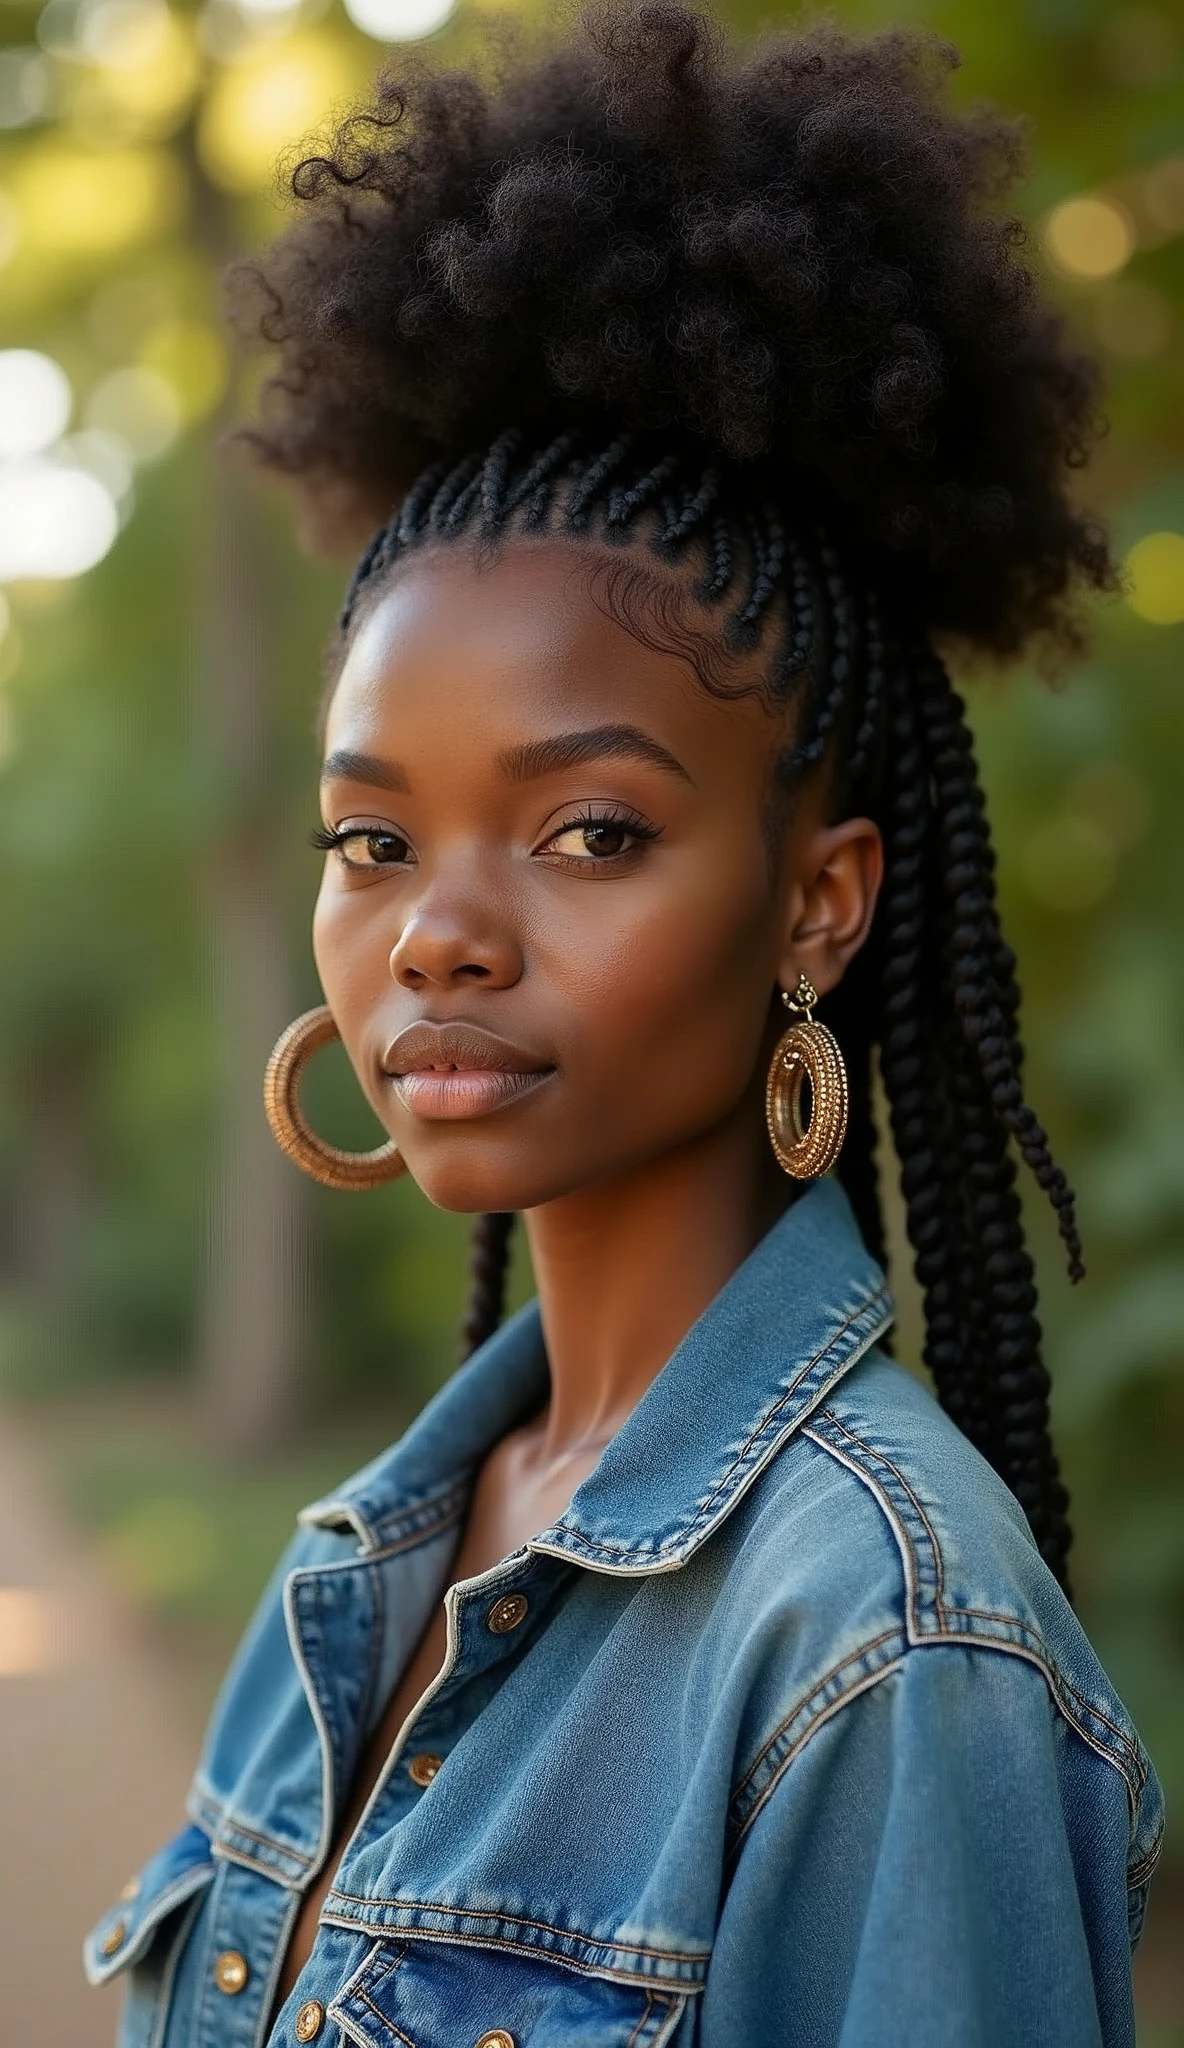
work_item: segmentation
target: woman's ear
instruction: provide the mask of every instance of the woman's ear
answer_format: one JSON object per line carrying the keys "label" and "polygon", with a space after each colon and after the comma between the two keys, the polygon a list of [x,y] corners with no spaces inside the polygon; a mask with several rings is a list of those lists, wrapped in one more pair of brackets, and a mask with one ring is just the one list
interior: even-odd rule
{"label": "woman's ear", "polygon": [[869,934],[883,877],[884,855],[880,830],[870,818],[853,818],[836,825],[815,827],[791,850],[795,882],[788,893],[786,926],[780,972],[781,987],[792,992],[803,973],[821,996],[835,986]]}

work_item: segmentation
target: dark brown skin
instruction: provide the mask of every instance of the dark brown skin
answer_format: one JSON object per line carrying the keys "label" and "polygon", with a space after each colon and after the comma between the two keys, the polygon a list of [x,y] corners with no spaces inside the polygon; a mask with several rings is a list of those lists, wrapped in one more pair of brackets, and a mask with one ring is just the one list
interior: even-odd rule
{"label": "dark brown skin", "polygon": [[[642,645],[594,601],[581,549],[556,541],[514,543],[481,568],[460,548],[413,554],[356,635],[328,712],[324,824],[360,835],[328,856],[313,929],[322,986],[364,1091],[428,1199],[451,1211],[520,1210],[525,1216],[552,1379],[547,1407],[493,1448],[478,1476],[452,1575],[457,1582],[485,1572],[556,1518],[689,1328],[793,1197],[771,1154],[763,1119],[764,1072],[786,1015],[775,997],[805,973],[821,994],[833,987],[867,935],[882,874],[881,839],[869,819],[829,823],[825,773],[798,791],[779,822],[780,859],[769,861],[771,761],[787,730],[757,692],[728,702],[708,694],[681,656]],[[322,1899],[400,1728],[444,1660],[443,1607],[427,1629],[367,1749],[322,1878],[307,1897],[286,1958],[281,2001],[308,1957]],[[398,1033],[420,1022],[476,1026],[501,1040],[499,1079],[399,1081]],[[573,765],[539,744],[607,729],[616,735]],[[516,1061],[536,1079],[492,1110],[481,1099]]]}

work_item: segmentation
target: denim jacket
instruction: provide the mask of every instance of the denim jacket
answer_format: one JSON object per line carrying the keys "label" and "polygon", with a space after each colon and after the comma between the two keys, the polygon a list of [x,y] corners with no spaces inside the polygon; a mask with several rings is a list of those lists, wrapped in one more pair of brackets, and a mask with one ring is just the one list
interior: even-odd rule
{"label": "denim jacket", "polygon": [[794,2048],[1131,2048],[1130,1962],[1161,1837],[1161,1791],[1133,1726],[1036,1548],[1018,1503],[919,1382],[877,1348],[892,1307],[839,1186],[824,1180],[803,1194],[709,1305],[556,1522],[494,1568],[447,1591],[447,1659],[403,1728],[328,1892],[311,1958],[268,2032],[274,1987],[302,1894],[325,1863],[359,1753],[448,1581],[473,1474],[487,1449],[546,1399],[547,1367],[536,1307],[527,1307],[461,1369],[396,1445],[332,1495],[307,1508],[227,1676],[192,1789],[188,1825],[150,1860],[87,1941],[91,1979],[126,1973],[121,2048],[278,2048],[311,2040],[331,2048]]}

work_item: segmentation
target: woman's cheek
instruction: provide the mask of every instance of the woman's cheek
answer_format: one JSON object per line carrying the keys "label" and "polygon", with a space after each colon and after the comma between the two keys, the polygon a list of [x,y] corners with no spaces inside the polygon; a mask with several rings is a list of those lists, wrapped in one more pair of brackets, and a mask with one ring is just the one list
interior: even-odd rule
{"label": "woman's cheek", "polygon": [[325,998],[331,1009],[348,1052],[355,1054],[371,1007],[390,986],[390,954],[402,927],[392,919],[390,903],[380,906],[365,899],[379,894],[376,885],[350,890],[329,870],[322,882],[314,912],[312,928],[313,955]]}

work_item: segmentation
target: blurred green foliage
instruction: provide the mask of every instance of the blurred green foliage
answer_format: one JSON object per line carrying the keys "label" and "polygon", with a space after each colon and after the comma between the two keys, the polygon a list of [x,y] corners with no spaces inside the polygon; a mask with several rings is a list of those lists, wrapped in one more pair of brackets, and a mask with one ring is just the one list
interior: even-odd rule
{"label": "blurred green foliage", "polygon": [[[282,217],[265,165],[377,61],[378,48],[319,0],[253,19],[224,0],[169,15],[165,41],[134,43],[149,0],[0,0],[0,343],[47,351],[69,372],[83,418],[118,419],[112,374],[150,372],[173,423],[135,468],[135,506],[109,555],[84,577],[12,585],[0,645],[0,1337],[6,1381],[28,1393],[111,1385],[122,1413],[136,1381],[192,1382],[203,1370],[207,1299],[218,1277],[219,1152],[247,1116],[228,1084],[236,988],[220,992],[218,955],[225,905],[264,876],[291,999],[268,1029],[318,997],[306,935],[317,873],[304,833],[314,819],[318,651],[338,598],[341,575],[301,559],[278,507],[250,512],[255,731],[244,742],[218,692],[227,629],[225,573],[211,573],[223,508],[212,429],[248,401],[220,361],[215,273],[224,255],[272,233]],[[1075,1498],[1076,1571],[1084,1620],[1149,1742],[1172,1802],[1184,1796],[1184,1156],[1181,651],[1172,567],[1136,560],[1132,598],[1099,608],[1090,660],[1061,688],[1026,674],[971,685],[1000,850],[1000,886],[1026,989],[1031,1091],[1080,1194],[1091,1278],[1071,1292],[1046,1217],[1033,1205],[1061,1441]],[[1111,430],[1091,481],[1127,550],[1151,533],[1184,533],[1184,20],[1178,4],[1128,7],[1105,0],[847,0],[834,11],[858,24],[924,23],[961,45],[960,97],[989,97],[1030,119],[1033,169],[1019,204],[1059,261],[1054,287],[1109,371]],[[286,1383],[271,1385],[270,1434],[387,1400],[392,1430],[448,1367],[462,1291],[463,1230],[402,1185],[360,1201],[303,1190],[290,1280],[306,1336]],[[113,1566],[147,1603],[180,1616],[216,1611],[241,1480],[211,1460],[236,1443],[207,1413],[208,1451],[76,1452],[68,1466],[80,1512],[104,1534]],[[368,1140],[343,1060],[309,1082],[313,1117],[348,1142]],[[275,1481],[280,1521],[310,1476],[296,1451]],[[478,10],[463,4],[435,41],[444,56],[465,45]],[[785,14],[738,3],[720,10],[745,35]],[[255,1583],[270,1558],[246,1544]],[[1095,211],[1055,212],[1086,197]]]}

